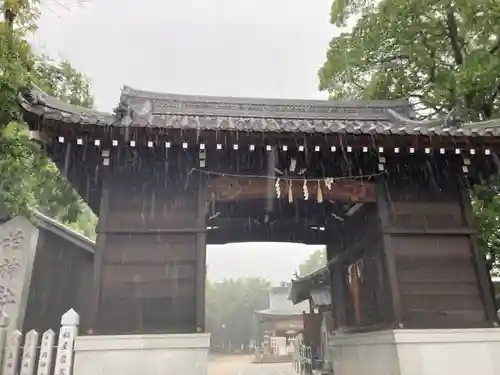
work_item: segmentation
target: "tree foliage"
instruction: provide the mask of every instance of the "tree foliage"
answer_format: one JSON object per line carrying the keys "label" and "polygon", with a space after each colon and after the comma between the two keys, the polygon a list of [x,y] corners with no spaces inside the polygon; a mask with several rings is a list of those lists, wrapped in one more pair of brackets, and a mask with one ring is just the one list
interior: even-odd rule
{"label": "tree foliage", "polygon": [[91,85],[87,76],[75,70],[68,61],[64,61],[58,64],[48,57],[42,56],[35,65],[36,79],[39,86],[46,92],[68,103],[91,109],[94,105],[94,99],[91,90]]}
{"label": "tree foliage", "polygon": [[[500,2],[493,0],[334,0],[331,10],[331,22],[339,27],[354,21],[353,29],[333,38],[329,46],[325,63],[319,71],[320,89],[329,91],[332,98],[355,99],[395,99],[408,98],[421,118],[443,116],[457,108],[464,120],[478,121],[500,116]],[[492,267],[499,267],[500,241],[498,227],[500,212],[500,202],[498,198],[500,179],[496,179],[474,189],[473,206],[481,230],[480,244]]]}
{"label": "tree foliage", "polygon": [[463,110],[462,114],[472,120],[487,119],[499,114],[500,98],[500,3],[495,0],[381,0],[334,0],[331,13],[331,22],[339,26],[345,26],[349,20],[357,20],[352,30],[334,38],[330,43],[326,61],[319,72],[320,89],[329,91],[334,98],[394,99],[410,98],[415,105],[421,116],[434,116],[447,113],[457,107]]}
{"label": "tree foliage", "polygon": [[207,331],[211,333],[211,345],[214,350],[228,350],[240,348],[242,344],[247,347],[250,341],[258,339],[258,326],[254,311],[269,308],[269,291],[270,285],[268,281],[258,278],[246,278],[244,279],[230,279],[219,282],[207,281],[206,290],[206,317]]}
{"label": "tree foliage", "polygon": [[31,216],[31,209],[37,209],[50,216],[62,221],[89,236],[94,236],[95,218],[86,205],[62,176],[43,151],[28,139],[27,127],[22,121],[18,99],[18,94],[32,83],[37,84],[47,92],[73,104],[89,107],[93,105],[93,98],[90,92],[90,81],[82,74],[74,70],[69,62],[57,64],[43,56],[35,56],[27,40],[27,33],[37,28],[35,22],[38,16],[38,1],[5,0],[3,4],[4,21],[0,23],[0,176],[0,206],[12,215],[19,214]]}
{"label": "tree foliage", "polygon": [[304,276],[317,270],[325,266],[326,264],[326,254],[325,249],[317,249],[309,255],[309,256],[304,262],[299,265],[299,276]]}
{"label": "tree foliage", "polygon": [[479,238],[479,245],[485,254],[488,265],[494,275],[500,275],[500,194],[500,177],[497,176],[486,184],[475,186],[472,203],[480,233]]}

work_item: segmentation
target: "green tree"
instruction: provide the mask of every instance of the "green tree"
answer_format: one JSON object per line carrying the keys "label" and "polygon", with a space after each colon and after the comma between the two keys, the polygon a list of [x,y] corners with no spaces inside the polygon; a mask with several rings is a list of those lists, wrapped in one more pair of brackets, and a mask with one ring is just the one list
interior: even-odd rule
{"label": "green tree", "polygon": [[345,26],[348,21],[358,19],[352,30],[334,38],[330,43],[326,61],[319,72],[320,90],[328,90],[333,98],[390,99],[410,98],[420,112],[421,117],[434,116],[447,113],[457,106],[464,110],[464,115],[473,120],[486,119],[499,114],[500,72],[500,2],[493,0],[381,0],[334,0],[331,10],[331,22],[338,26]]}
{"label": "green tree", "polygon": [[58,64],[46,56],[42,56],[35,65],[36,79],[37,84],[46,92],[68,103],[87,108],[92,108],[94,105],[94,99],[91,90],[91,85],[88,77],[74,69],[69,61],[64,61]]}
{"label": "green tree", "polygon": [[244,279],[229,279],[219,282],[207,281],[206,294],[206,319],[207,329],[211,334],[211,346],[213,350],[221,350],[238,349],[243,345],[247,346],[252,339],[257,341],[258,337],[258,327],[254,311],[269,308],[269,291],[270,285],[268,281],[258,278],[246,278]]}
{"label": "green tree", "polygon": [[[457,108],[463,119],[472,121],[489,119],[500,116],[500,2],[493,0],[380,0],[334,0],[331,9],[331,22],[340,27],[354,21],[353,29],[333,38],[329,46],[326,61],[319,71],[320,89],[328,91],[332,98],[353,99],[393,99],[408,98],[415,108],[420,119],[445,115]],[[499,266],[500,245],[498,227],[500,212],[500,203],[498,199],[500,179],[496,179],[474,189],[473,206],[481,230],[480,245],[493,269]]]}
{"label": "green tree", "polygon": [[36,83],[49,93],[73,104],[89,107],[93,104],[89,80],[83,75],[75,71],[68,62],[57,64],[43,56],[35,56],[27,41],[27,32],[35,30],[38,13],[38,1],[5,0],[3,4],[4,21],[0,23],[0,99],[0,182],[0,207],[11,215],[20,214],[31,217],[31,209],[37,209],[77,229],[90,236],[94,236],[94,226],[96,219],[85,204],[39,147],[29,141],[27,127],[21,120],[20,109],[17,99],[20,91],[26,89],[32,83]]}
{"label": "green tree", "polygon": [[472,206],[475,213],[476,221],[479,227],[479,245],[485,255],[489,267],[492,271],[492,274],[498,276],[500,267],[500,230],[499,226],[500,222],[500,177],[496,176],[491,181],[475,187],[472,202]]}
{"label": "green tree", "polygon": [[0,134],[11,121],[19,120],[19,107],[17,101],[18,93],[29,84],[31,80],[31,72],[35,63],[34,55],[26,38],[26,33],[35,29],[35,22],[38,16],[38,1],[20,0],[4,0],[0,5],[0,9],[5,17],[0,23]]}
{"label": "green tree", "polygon": [[317,249],[309,255],[309,256],[304,262],[299,265],[299,276],[304,276],[317,270],[325,266],[326,264],[326,254],[325,249]]}

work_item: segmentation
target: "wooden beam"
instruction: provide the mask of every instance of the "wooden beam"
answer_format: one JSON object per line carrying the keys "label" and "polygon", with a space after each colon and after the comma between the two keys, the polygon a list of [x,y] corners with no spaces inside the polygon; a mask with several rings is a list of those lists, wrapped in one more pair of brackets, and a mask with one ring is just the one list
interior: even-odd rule
{"label": "wooden beam", "polygon": [[[266,178],[221,177],[215,177],[209,181],[207,185],[208,193],[217,201],[226,201],[228,202],[247,199],[266,199],[268,182]],[[371,182],[346,179],[333,183],[330,190],[326,187],[323,181],[319,182],[322,194],[323,200],[340,201],[367,202],[376,202],[375,185]],[[280,199],[289,199],[289,191],[291,190],[293,200],[304,200],[304,182],[300,181],[291,181],[279,180]],[[308,199],[317,200],[317,195],[318,181],[308,181],[306,184],[309,195]]]}
{"label": "wooden beam", "polygon": [[242,242],[279,242],[300,243],[314,245],[324,245],[326,241],[325,231],[310,229],[302,229],[298,230],[293,227],[287,227],[276,230],[257,228],[248,229],[242,228],[220,228],[207,230],[207,244],[222,244]]}
{"label": "wooden beam", "polygon": [[268,223],[261,217],[255,218],[249,217],[245,218],[239,217],[223,217],[219,216],[207,221],[207,227],[212,227],[217,226],[231,228],[259,228],[268,226],[272,228],[298,227],[299,228],[322,227],[324,228],[333,221],[339,221],[335,219],[319,218],[298,218],[294,217],[290,218],[278,217],[270,217]]}

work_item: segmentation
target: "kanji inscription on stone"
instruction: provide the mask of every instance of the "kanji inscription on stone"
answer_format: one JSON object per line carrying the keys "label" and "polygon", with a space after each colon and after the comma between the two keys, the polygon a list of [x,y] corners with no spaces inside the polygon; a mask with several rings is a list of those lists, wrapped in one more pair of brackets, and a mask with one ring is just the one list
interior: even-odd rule
{"label": "kanji inscription on stone", "polygon": [[43,334],[40,349],[39,360],[38,364],[37,375],[49,375],[49,373],[51,366],[53,354],[53,350],[55,338],[55,332],[49,329]]}
{"label": "kanji inscription on stone", "polygon": [[21,229],[11,230],[7,231],[3,238],[0,238],[0,255],[3,259],[0,263],[0,308],[4,309],[5,305],[16,303],[16,293],[13,287],[15,283],[15,279],[21,268],[17,253],[21,244],[24,239],[24,235]]}
{"label": "kanji inscription on stone", "polygon": [[18,250],[21,244],[24,239],[24,235],[21,229],[19,229],[12,231],[8,231],[6,235],[0,241],[0,251],[13,250]]}

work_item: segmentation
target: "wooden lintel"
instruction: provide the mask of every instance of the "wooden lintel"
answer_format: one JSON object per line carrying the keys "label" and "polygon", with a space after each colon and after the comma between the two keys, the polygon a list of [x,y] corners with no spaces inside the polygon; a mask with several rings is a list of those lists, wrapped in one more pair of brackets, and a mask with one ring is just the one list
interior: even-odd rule
{"label": "wooden lintel", "polygon": [[[326,185],[323,180],[308,180],[306,184],[308,193],[308,199],[313,200],[318,200],[318,182],[321,190],[322,200],[327,201],[376,202],[375,186],[373,182],[346,179],[334,182],[329,189]],[[253,199],[266,199],[268,179],[263,178],[223,177],[217,177],[210,180],[207,185],[207,189],[210,196],[217,201],[224,201],[228,202],[240,200]],[[291,189],[292,200],[301,200],[305,199],[304,190],[304,181],[291,181],[283,179],[278,182],[280,194],[280,199],[289,199]],[[277,193],[273,190],[273,196],[270,198],[277,198]]]}
{"label": "wooden lintel", "polygon": [[278,228],[275,230],[271,227],[260,228],[256,227],[251,229],[237,228],[232,227],[230,230],[226,228],[222,228],[207,230],[207,244],[223,244],[237,242],[282,242],[301,243],[315,245],[324,245],[326,242],[326,231],[312,229],[292,230],[286,230],[286,228]]}
{"label": "wooden lintel", "polygon": [[478,231],[477,230],[465,227],[459,228],[440,228],[436,229],[430,228],[407,228],[391,226],[386,226],[382,228],[382,234],[401,235],[421,235],[419,234],[431,235],[477,235]]}
{"label": "wooden lintel", "polygon": [[281,228],[286,227],[290,229],[297,227],[325,227],[333,221],[340,222],[339,220],[324,218],[270,218],[268,223],[261,218],[254,218],[250,217],[246,218],[238,217],[217,217],[207,221],[207,226],[220,226],[230,228],[258,227]]}

